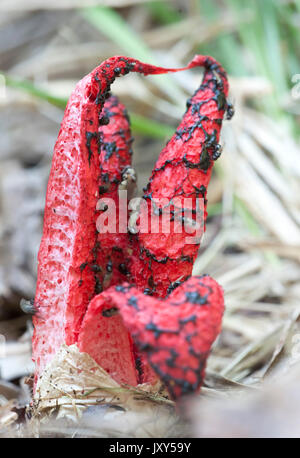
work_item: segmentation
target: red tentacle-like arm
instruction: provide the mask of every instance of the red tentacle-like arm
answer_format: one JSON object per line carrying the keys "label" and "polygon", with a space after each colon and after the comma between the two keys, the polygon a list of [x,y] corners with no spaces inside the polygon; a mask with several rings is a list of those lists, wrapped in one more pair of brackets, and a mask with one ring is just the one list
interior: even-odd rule
{"label": "red tentacle-like arm", "polygon": [[[147,294],[164,297],[176,286],[191,276],[193,264],[198,252],[201,236],[205,230],[206,210],[206,194],[214,162],[220,155],[219,137],[223,118],[226,111],[230,114],[231,106],[227,104],[228,86],[225,71],[213,59],[197,55],[187,68],[199,65],[205,66],[203,81],[192,97],[188,100],[186,113],[172,138],[161,152],[143,196],[142,209],[137,219],[140,231],[131,237],[134,252],[131,269],[134,283]],[[146,222],[146,227],[144,233],[145,214],[152,216]],[[156,234],[149,230],[150,224],[155,228]],[[191,222],[196,222],[194,231]]]}

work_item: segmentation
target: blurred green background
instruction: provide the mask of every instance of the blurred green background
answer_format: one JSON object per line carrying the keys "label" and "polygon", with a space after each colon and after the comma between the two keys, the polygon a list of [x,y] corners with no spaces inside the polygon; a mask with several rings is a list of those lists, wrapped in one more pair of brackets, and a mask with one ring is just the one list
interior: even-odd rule
{"label": "blurred green background", "polygon": [[[212,55],[223,64],[229,74],[236,77],[251,76],[262,76],[272,83],[272,94],[255,101],[255,106],[270,116],[287,124],[295,136],[299,135],[299,105],[291,97],[290,91],[299,79],[291,80],[300,70],[300,0],[251,0],[247,1],[233,0],[145,1],[96,1],[90,3],[103,4],[114,4],[120,7],[99,6],[80,8],[80,2],[65,1],[59,2],[53,1],[49,9],[62,11],[61,16],[65,18],[64,25],[72,24],[74,12],[92,26],[93,41],[101,42],[104,37],[115,45],[116,52],[132,56],[148,62],[159,63],[165,59],[157,57],[157,53],[168,52],[168,47],[186,41],[187,52],[185,62],[195,53]],[[61,107],[65,106],[65,99],[54,94],[50,94],[27,81],[20,81],[12,75],[7,74],[7,85],[18,87]],[[172,131],[163,125],[159,126],[133,114],[133,130],[139,133],[162,138]],[[12,1],[10,6],[5,0],[2,9],[14,10],[14,4],[24,8],[26,12],[38,10],[39,5],[44,8],[43,2],[32,2]],[[176,84],[158,83],[166,95],[177,97]],[[9,70],[4,61],[1,66],[4,74]],[[3,36],[2,49],[5,49],[5,40],[10,38]],[[72,13],[68,19],[65,8]],[[72,8],[72,4],[78,7],[77,11]],[[158,36],[161,35],[161,47]],[[140,24],[136,16],[140,16]]]}

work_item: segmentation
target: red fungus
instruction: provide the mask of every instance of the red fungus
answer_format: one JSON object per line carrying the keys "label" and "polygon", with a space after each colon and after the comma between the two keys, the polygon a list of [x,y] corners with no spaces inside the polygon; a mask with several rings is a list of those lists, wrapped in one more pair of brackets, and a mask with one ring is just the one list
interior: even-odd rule
{"label": "red fungus", "polygon": [[[209,277],[191,279],[176,288],[190,276],[200,241],[190,245],[186,243],[186,229],[179,235],[174,229],[184,221],[176,213],[172,201],[170,218],[171,232],[166,235],[160,226],[158,234],[129,234],[118,231],[118,218],[115,233],[97,233],[96,220],[104,209],[97,203],[100,198],[112,198],[118,210],[120,204],[118,190],[130,166],[131,156],[131,135],[125,108],[108,92],[115,78],[133,71],[147,75],[178,71],[202,65],[205,70],[202,84],[188,103],[188,108],[177,131],[160,155],[145,192],[144,199],[147,203],[147,214],[152,216],[153,210],[150,204],[157,198],[191,198],[191,220],[195,219],[196,197],[205,197],[213,162],[219,155],[218,141],[224,112],[231,116],[232,108],[227,102],[228,86],[225,72],[217,62],[206,56],[196,56],[185,69],[165,69],[142,63],[134,59],[117,56],[104,62],[78,83],[68,103],[55,149],[47,191],[43,235],[38,257],[39,263],[35,307],[40,312],[34,317],[33,358],[36,364],[36,379],[63,343],[70,344],[77,343],[81,351],[86,351],[119,382],[133,384],[155,380],[157,374],[166,384],[173,398],[200,387],[206,359],[210,346],[219,331],[223,306],[221,288]],[[201,288],[206,288],[207,302],[201,310],[190,300],[184,300],[185,294],[204,294]],[[133,288],[143,307],[129,309],[127,293]],[[171,347],[163,348],[170,339],[171,334],[176,335],[175,349],[179,355],[172,354]],[[155,321],[166,332],[160,333],[148,328]],[[179,324],[190,316],[194,309],[195,322]],[[142,293],[163,298],[176,289],[164,302]],[[183,302],[179,307],[174,307],[174,297]],[[127,279],[133,286],[111,286],[124,283]],[[187,368],[180,371],[181,360],[186,362]],[[163,215],[159,210],[156,216],[160,224]],[[123,319],[119,315],[114,309],[120,309]],[[193,336],[189,337],[190,328],[193,328]],[[204,228],[206,213],[201,222]],[[153,350],[147,351],[149,344]]]}

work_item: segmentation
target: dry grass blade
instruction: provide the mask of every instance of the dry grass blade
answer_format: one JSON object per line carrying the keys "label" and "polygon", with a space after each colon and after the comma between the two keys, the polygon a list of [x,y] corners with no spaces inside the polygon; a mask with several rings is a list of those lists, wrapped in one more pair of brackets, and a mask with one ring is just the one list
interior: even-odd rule
{"label": "dry grass blade", "polygon": [[293,205],[295,201],[295,196],[290,187],[286,185],[286,181],[284,177],[269,158],[264,153],[250,136],[243,132],[241,132],[238,138],[238,145],[240,150],[247,159],[247,160],[273,191],[275,194],[279,195],[282,200],[289,204]]}
{"label": "dry grass blade", "polygon": [[203,43],[213,38],[220,33],[225,33],[234,29],[235,25],[232,17],[225,16],[222,21],[216,22],[212,25],[206,23],[201,16],[191,17],[176,23],[159,27],[144,33],[143,38],[150,46],[155,47],[169,46],[180,39],[188,37],[191,47],[194,47],[196,43]]}
{"label": "dry grass blade", "polygon": [[263,239],[258,239],[252,240],[254,239],[245,240],[240,243],[240,247],[245,250],[249,250],[253,251],[255,249],[257,250],[270,251],[281,257],[285,258],[289,258],[294,260],[300,263],[300,247],[296,246],[285,245],[285,244]]}
{"label": "dry grass blade", "polygon": [[296,143],[290,136],[285,128],[264,115],[248,108],[244,110],[244,127],[257,141],[263,148],[271,154],[280,166],[286,179],[290,175],[300,177],[299,147]]}
{"label": "dry grass blade", "polygon": [[236,356],[221,372],[222,376],[238,381],[250,374],[254,368],[259,366],[266,362],[266,359],[272,354],[280,333],[282,331],[283,325],[278,325],[273,331],[262,338],[251,343]]}
{"label": "dry grass blade", "polygon": [[[264,377],[270,374],[274,370],[277,376],[279,371],[279,367],[283,367],[283,371],[286,372],[288,371],[291,365],[292,359],[292,345],[293,335],[295,335],[295,325],[299,319],[300,313],[299,307],[297,307],[286,321],[282,330],[282,332],[274,350],[272,357],[260,373],[260,377]],[[290,360],[285,362],[284,366],[281,359],[287,358],[286,359]],[[285,349],[287,354],[284,355]]]}
{"label": "dry grass blade", "polygon": [[259,258],[251,258],[246,260],[246,262],[241,264],[235,268],[223,274],[218,277],[218,281],[226,288],[227,284],[238,280],[238,283],[242,276],[244,276],[249,275],[254,272],[260,269],[262,265],[262,260]]}
{"label": "dry grass blade", "polygon": [[236,182],[238,195],[245,203],[252,213],[260,222],[264,226],[282,242],[288,245],[300,245],[300,230],[298,226],[288,214],[281,201],[276,197],[259,177],[250,165],[245,161],[240,160],[236,168]]}
{"label": "dry grass blade", "polygon": [[224,230],[217,235],[213,242],[205,251],[202,255],[202,256],[197,258],[194,264],[193,271],[193,275],[199,275],[202,273],[201,272],[205,271],[207,265],[226,244],[226,241],[228,237],[226,230]]}
{"label": "dry grass blade", "polygon": [[207,370],[206,373],[204,386],[208,388],[212,389],[216,391],[221,390],[229,393],[234,390],[239,390],[256,389],[250,385],[242,384],[244,383],[239,383],[226,377],[222,375],[209,370]]}

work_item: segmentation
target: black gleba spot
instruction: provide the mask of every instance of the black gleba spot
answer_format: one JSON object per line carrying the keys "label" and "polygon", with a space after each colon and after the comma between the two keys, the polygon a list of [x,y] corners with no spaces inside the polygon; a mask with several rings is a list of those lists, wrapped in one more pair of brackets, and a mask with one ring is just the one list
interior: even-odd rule
{"label": "black gleba spot", "polygon": [[194,291],[195,292],[187,292],[186,295],[186,300],[191,303],[194,304],[199,305],[203,305],[207,304],[207,295],[203,296],[201,296],[198,292]]}

